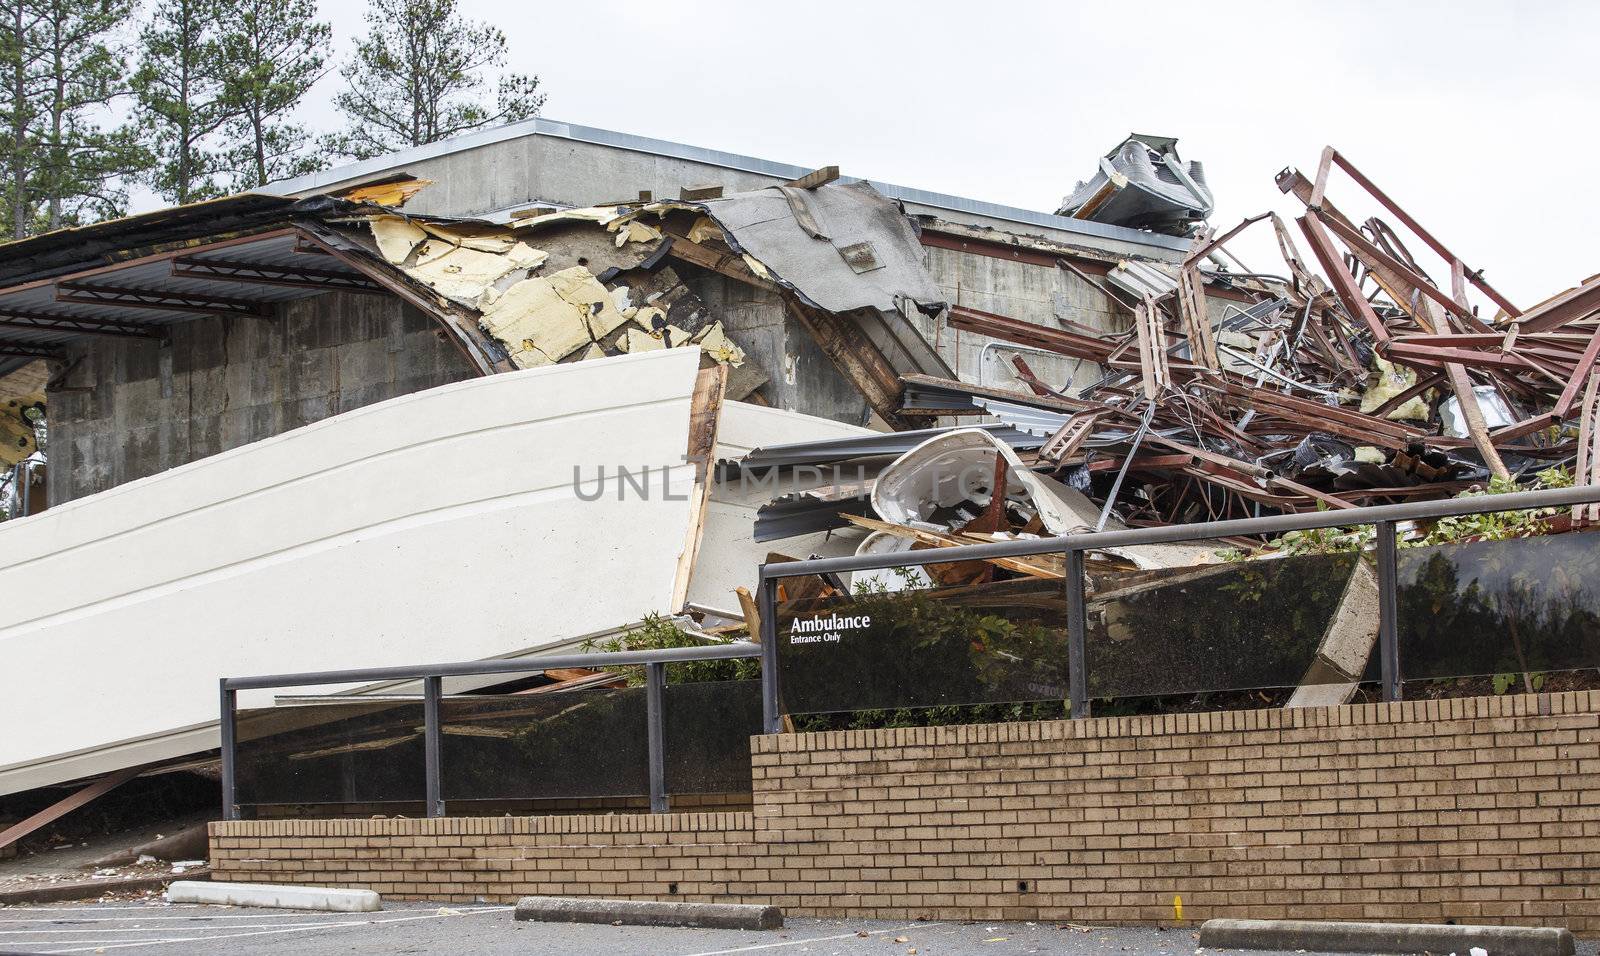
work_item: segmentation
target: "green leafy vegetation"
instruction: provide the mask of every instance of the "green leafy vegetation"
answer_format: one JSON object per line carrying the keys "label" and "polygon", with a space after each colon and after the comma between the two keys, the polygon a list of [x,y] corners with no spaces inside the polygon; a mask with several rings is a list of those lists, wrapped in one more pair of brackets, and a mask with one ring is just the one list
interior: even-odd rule
{"label": "green leafy vegetation", "polygon": [[[1417,547],[1477,540],[1504,540],[1545,534],[1548,530],[1547,519],[1556,513],[1556,509],[1538,509],[1459,516],[1440,519],[1422,537],[1411,542],[1402,541],[1401,546]],[[1457,498],[1469,498],[1523,491],[1572,487],[1573,481],[1571,473],[1559,468],[1552,468],[1538,473],[1533,483],[1527,486],[1520,486],[1509,480],[1492,478],[1484,490],[1462,492]]]}
{"label": "green leafy vegetation", "polygon": [[[639,625],[615,637],[584,642],[585,651],[612,652],[707,646],[707,641],[685,631],[664,614],[652,613]],[[668,665],[666,670],[668,683],[686,683],[760,679],[760,666],[758,658],[682,662]],[[640,665],[603,668],[624,675],[629,686],[639,686],[645,683],[645,668]]]}
{"label": "green leafy vegetation", "polygon": [[[1494,541],[1541,535],[1549,532],[1548,519],[1556,513],[1556,508],[1485,513],[1442,518],[1428,526],[1422,534],[1399,540],[1398,548],[1421,547],[1481,540]],[[1225,561],[1245,561],[1269,555],[1276,557],[1368,551],[1373,547],[1375,529],[1369,525],[1350,528],[1332,527],[1289,532],[1268,542],[1259,550],[1226,549],[1217,553]],[[1530,484],[1520,485],[1511,480],[1491,478],[1484,488],[1464,490],[1455,498],[1472,498],[1526,491],[1572,487],[1573,474],[1561,468],[1550,468],[1538,473]],[[1318,511],[1327,511],[1326,506],[1319,503]]]}
{"label": "green leafy vegetation", "polygon": [[186,204],[319,169],[334,155],[362,158],[536,115],[545,100],[536,75],[502,69],[512,58],[503,34],[491,24],[464,16],[457,0],[369,0],[366,28],[339,72],[342,87],[331,95],[347,121],[336,133],[319,138],[294,117],[312,87],[327,73],[335,37],[311,0],[0,0],[0,236],[16,238],[127,215],[131,187],[144,186],[173,204]]}
{"label": "green leafy vegetation", "polygon": [[456,0],[372,0],[366,17],[367,33],[340,72],[347,86],[335,98],[335,104],[349,120],[346,130],[328,139],[331,150],[360,159],[444,139],[493,125],[520,121],[538,113],[544,102],[537,76],[500,72],[491,90],[485,72],[499,70],[509,57],[505,37],[496,26],[462,17]]}

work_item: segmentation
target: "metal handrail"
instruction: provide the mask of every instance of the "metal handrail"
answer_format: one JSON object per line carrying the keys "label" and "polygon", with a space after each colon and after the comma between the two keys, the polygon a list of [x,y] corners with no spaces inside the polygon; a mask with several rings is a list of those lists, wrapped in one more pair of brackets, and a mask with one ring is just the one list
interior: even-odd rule
{"label": "metal handrail", "polygon": [[535,673],[546,670],[576,667],[601,667],[708,660],[737,659],[759,657],[760,650],[754,643],[729,643],[704,646],[545,656],[530,658],[310,672],[222,679],[222,687],[238,690],[421,679],[432,676],[441,677],[482,676],[509,673]]}
{"label": "metal handrail", "polygon": [[1100,532],[1090,532],[988,544],[964,545],[880,555],[854,556],[764,564],[760,571],[762,580],[779,577],[842,572],[1066,552],[1238,536],[1277,534],[1293,531],[1439,518],[1475,514],[1566,506],[1600,502],[1600,484],[1566,488],[1374,506],[1316,512]]}
{"label": "metal handrail", "polygon": [[775,666],[767,667],[767,657],[757,644],[743,642],[689,647],[562,655],[533,658],[339,670],[220,679],[220,737],[223,816],[227,821],[239,819],[236,778],[237,752],[237,691],[242,690],[422,679],[423,683],[424,733],[425,812],[428,817],[443,817],[445,808],[441,793],[441,761],[442,735],[440,715],[443,678],[538,672],[573,667],[645,666],[646,670],[646,716],[651,812],[665,812],[668,808],[665,774],[664,710],[665,666],[676,662],[761,658],[764,721],[768,723],[777,710]]}
{"label": "metal handrail", "polygon": [[[1379,600],[1379,655],[1384,700],[1401,700],[1402,682],[1397,630],[1397,522],[1498,512],[1570,506],[1600,502],[1600,484],[1469,497],[1104,532],[1090,532],[1035,539],[944,547],[895,553],[768,563],[761,565],[759,601],[763,671],[777,681],[776,587],[781,578],[1057,553],[1063,556],[1067,612],[1069,701],[1072,718],[1088,716],[1086,633],[1087,619],[1083,554],[1091,550],[1238,536],[1273,535],[1294,531],[1374,524]],[[781,723],[775,708],[765,714],[765,733],[778,733]],[[775,687],[771,693],[775,703],[782,687]]]}

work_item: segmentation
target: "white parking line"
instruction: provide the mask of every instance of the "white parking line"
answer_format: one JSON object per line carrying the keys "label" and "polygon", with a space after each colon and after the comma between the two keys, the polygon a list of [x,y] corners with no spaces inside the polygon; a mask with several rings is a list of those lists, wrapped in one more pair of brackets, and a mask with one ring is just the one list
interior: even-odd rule
{"label": "white parking line", "polygon": [[[78,928],[0,929],[0,936],[62,934],[77,934],[113,932],[121,933],[142,932],[173,932],[180,928],[172,926],[143,927],[139,926],[120,926],[114,927],[97,926]],[[248,924],[208,927],[212,929],[275,928],[301,928],[320,925],[352,925],[350,914],[339,914],[345,922],[332,923],[288,922],[276,924]],[[384,920],[364,919],[355,922],[366,923],[382,923],[396,920]],[[279,919],[292,918],[292,914],[286,914]],[[137,918],[129,918],[128,922],[138,922]]]}
{"label": "white parking line", "polygon": [[279,919],[295,917],[312,918],[330,918],[349,919],[348,913],[299,913],[276,912],[256,914],[228,914],[181,916],[142,916],[46,918],[42,917],[11,919],[0,917],[0,924],[81,922],[138,922],[163,920],[192,922],[199,921],[259,919]]}
{"label": "white parking line", "polygon": [[[684,956],[721,956],[728,954],[740,953],[794,946],[826,941],[830,941],[860,937],[859,933],[854,932],[830,936],[791,940],[782,942],[761,944],[690,954]],[[890,929],[867,932],[867,936],[876,936],[941,925],[936,922],[920,922]]]}
{"label": "white parking line", "polygon": [[151,905],[145,902],[143,906],[0,906],[0,913],[103,913],[108,910],[205,910],[206,906],[194,905],[170,906]]}
{"label": "white parking line", "polygon": [[[433,919],[439,919],[508,911],[514,908],[509,906],[468,908],[450,912],[433,912],[389,919],[365,919],[336,922],[318,922],[286,928],[253,929],[246,932],[191,936],[182,936],[145,940],[105,940],[90,942],[72,940],[76,948],[41,950],[40,953],[75,953],[185,942],[199,942],[267,935],[280,935],[329,928],[377,925]],[[219,929],[230,929],[236,927],[215,927]]]}

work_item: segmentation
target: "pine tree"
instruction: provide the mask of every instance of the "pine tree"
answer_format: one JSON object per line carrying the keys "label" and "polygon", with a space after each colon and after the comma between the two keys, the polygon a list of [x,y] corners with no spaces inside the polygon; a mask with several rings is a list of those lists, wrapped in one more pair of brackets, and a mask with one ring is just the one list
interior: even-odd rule
{"label": "pine tree", "polygon": [[3,21],[0,25],[0,68],[3,72],[4,139],[0,141],[0,171],[4,178],[0,191],[4,207],[6,232],[13,238],[25,237],[32,230],[38,199],[40,156],[38,113],[38,35],[40,18],[32,0],[3,0]]}
{"label": "pine tree", "polygon": [[326,51],[331,39],[331,27],[316,20],[316,0],[233,0],[218,43],[224,78],[221,98],[224,109],[233,115],[222,129],[228,145],[221,158],[237,189],[254,188],[274,180],[313,171],[326,165],[319,157],[307,153],[310,137],[304,126],[293,121],[289,116],[309,90],[325,73]]}
{"label": "pine tree", "polygon": [[489,24],[467,20],[459,13],[456,0],[372,0],[365,17],[369,33],[340,71],[348,86],[335,97],[335,104],[347,116],[349,131],[331,139],[332,148],[348,156],[363,158],[436,141],[494,124],[515,121],[537,114],[544,102],[537,75],[505,74],[498,76],[492,105],[486,98],[490,84],[485,74],[499,69],[507,59],[504,33]]}
{"label": "pine tree", "polygon": [[46,228],[52,229],[123,214],[127,199],[124,178],[148,161],[131,126],[103,130],[95,113],[108,115],[113,100],[126,92],[126,60],[120,47],[107,39],[132,15],[132,0],[39,0],[44,84],[41,187]]}
{"label": "pine tree", "polygon": [[5,213],[5,230],[17,239],[34,231],[120,214],[127,199],[121,181],[143,158],[129,129],[105,129],[113,99],[126,92],[124,58],[114,34],[131,13],[131,0],[0,0],[0,83],[5,91],[0,100],[0,178],[0,205]]}
{"label": "pine tree", "polygon": [[148,184],[170,202],[181,205],[222,194],[217,178],[224,164],[215,146],[215,134],[234,116],[224,95],[227,68],[219,46],[219,18],[226,13],[226,5],[204,0],[160,0],[140,34],[141,59],[132,80],[142,129],[155,160],[147,175]]}

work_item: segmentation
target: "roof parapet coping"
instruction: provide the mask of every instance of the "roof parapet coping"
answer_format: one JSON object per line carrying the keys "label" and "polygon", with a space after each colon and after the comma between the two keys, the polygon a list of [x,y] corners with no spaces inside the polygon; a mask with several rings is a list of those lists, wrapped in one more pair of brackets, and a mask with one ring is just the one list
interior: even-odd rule
{"label": "roof parapet coping", "polygon": [[[321,190],[437,157],[461,152],[527,136],[548,136],[679,159],[788,180],[799,178],[811,170],[805,167],[642,136],[536,117],[523,121],[474,132],[301,176],[272,182],[257,191],[286,196]],[[914,204],[1170,251],[1188,251],[1192,241],[1119,226],[1057,216],[1053,214],[871,180],[872,185],[886,196]],[[858,182],[862,178],[845,176],[840,182]]]}

